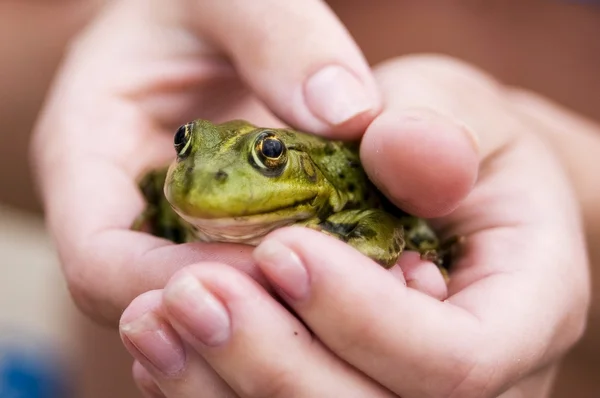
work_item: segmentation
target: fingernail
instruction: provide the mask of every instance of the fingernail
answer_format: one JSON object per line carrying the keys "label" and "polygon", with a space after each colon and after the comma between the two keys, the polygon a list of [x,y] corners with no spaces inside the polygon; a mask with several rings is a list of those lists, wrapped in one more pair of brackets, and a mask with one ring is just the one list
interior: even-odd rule
{"label": "fingernail", "polygon": [[312,75],[305,84],[305,97],[308,107],[314,115],[331,125],[339,125],[353,118],[358,115],[373,109],[377,106],[376,101],[369,92],[365,86],[356,76],[346,69],[337,65],[331,65],[323,68]]}
{"label": "fingernail", "polygon": [[184,275],[175,280],[165,292],[164,298],[170,311],[175,315],[178,322],[192,335],[207,346],[217,346],[226,342],[230,336],[230,320],[228,312],[223,304],[208,290],[202,284],[197,278],[190,274]]}
{"label": "fingernail", "polygon": [[180,340],[171,326],[151,313],[147,313],[136,319],[121,325],[120,328],[121,333],[125,336],[138,352],[130,352],[134,357],[140,361],[146,360],[159,371],[167,375],[172,375],[180,373],[183,369],[185,365],[185,351]]}
{"label": "fingernail", "polygon": [[255,260],[267,278],[292,300],[302,300],[308,297],[309,291],[309,275],[299,256],[288,247],[275,240],[265,240],[254,250],[253,255]]}

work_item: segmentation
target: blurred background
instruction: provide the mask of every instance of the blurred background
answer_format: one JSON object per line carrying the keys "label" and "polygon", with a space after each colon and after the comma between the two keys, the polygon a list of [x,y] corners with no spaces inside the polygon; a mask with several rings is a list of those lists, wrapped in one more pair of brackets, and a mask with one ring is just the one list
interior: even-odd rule
{"label": "blurred background", "polygon": [[[31,130],[47,89],[69,41],[103,6],[108,0],[1,0],[0,5],[0,98],[0,398],[5,398],[9,382],[38,381],[39,385],[54,386],[53,395],[19,395],[25,397],[61,397],[70,389],[73,397],[138,397],[130,381],[131,360],[121,347],[117,333],[94,325],[78,313],[70,301],[50,239],[44,228],[42,210],[36,196],[29,169],[27,147]],[[452,2],[377,0],[329,0],[330,4],[346,24],[373,64],[396,55],[418,52],[434,52],[450,54],[482,67],[506,83],[533,90],[600,122],[600,5],[593,1],[460,1]],[[554,397],[597,398],[600,393],[600,300],[597,295],[591,311],[588,333],[566,359],[559,375]],[[594,269],[600,269],[600,231],[587,231]],[[600,277],[595,272],[595,290],[600,292]],[[60,384],[61,380],[67,380],[67,391]]]}

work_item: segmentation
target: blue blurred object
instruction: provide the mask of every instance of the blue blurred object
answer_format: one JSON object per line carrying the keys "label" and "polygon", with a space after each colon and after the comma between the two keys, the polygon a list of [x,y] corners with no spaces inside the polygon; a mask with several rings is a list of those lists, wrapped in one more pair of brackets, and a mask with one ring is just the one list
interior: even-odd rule
{"label": "blue blurred object", "polygon": [[44,352],[30,350],[15,344],[10,346],[4,345],[0,346],[0,398],[68,398],[72,397],[68,390],[66,375],[63,368],[55,356]]}

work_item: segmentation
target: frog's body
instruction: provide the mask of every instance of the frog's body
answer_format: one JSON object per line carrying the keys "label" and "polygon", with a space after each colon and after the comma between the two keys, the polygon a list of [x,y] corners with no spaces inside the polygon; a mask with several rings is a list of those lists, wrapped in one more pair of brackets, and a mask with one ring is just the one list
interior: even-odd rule
{"label": "frog's body", "polygon": [[255,245],[270,231],[288,225],[303,225],[332,235],[346,242],[385,267],[394,265],[402,251],[406,248],[418,251],[441,266],[447,250],[442,250],[436,236],[423,220],[410,216],[391,206],[369,180],[360,164],[357,145],[339,141],[333,141],[288,129],[274,129],[260,128],[244,121],[233,121],[217,125],[201,119],[180,127],[175,136],[175,147],[178,153],[177,160],[167,169],[157,170],[146,175],[140,185],[150,205],[139,221],[149,221],[154,234],[179,242],[196,240],[245,243]]}

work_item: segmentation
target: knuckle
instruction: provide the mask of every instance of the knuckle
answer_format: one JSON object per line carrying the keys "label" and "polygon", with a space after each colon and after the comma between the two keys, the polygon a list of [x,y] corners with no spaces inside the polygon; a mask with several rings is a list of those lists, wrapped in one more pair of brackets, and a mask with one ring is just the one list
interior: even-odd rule
{"label": "knuckle", "polygon": [[474,83],[485,84],[496,84],[496,80],[490,75],[477,67],[462,60],[445,55],[433,54],[421,54],[408,57],[407,62],[412,63],[420,69],[434,77],[454,82],[456,78],[463,80],[469,80]]}
{"label": "knuckle", "polygon": [[439,54],[415,54],[394,58],[381,64],[379,72],[385,74],[390,73],[394,73],[399,70],[409,73],[422,78],[421,80],[430,84],[453,88],[459,87],[463,90],[468,89],[474,92],[487,91],[496,91],[500,92],[502,86],[489,74],[475,66],[456,58],[450,56]]}
{"label": "knuckle", "polygon": [[465,398],[478,398],[495,396],[494,393],[492,383],[493,376],[496,372],[493,367],[483,361],[471,351],[453,363],[448,370],[449,380],[446,387],[439,396],[446,398],[454,398],[458,397]]}
{"label": "knuckle", "polygon": [[67,284],[68,291],[77,309],[93,321],[104,326],[116,327],[121,312],[115,308],[107,299],[103,299],[104,296],[97,294],[91,286],[95,286],[92,282],[94,278],[90,273],[89,267],[85,266],[81,262],[72,260],[62,260],[63,271]]}
{"label": "knuckle", "polygon": [[379,328],[373,323],[367,322],[361,322],[343,332],[341,332],[336,336],[335,347],[335,351],[344,356],[352,356],[352,353],[361,352],[375,352],[376,348],[372,343],[380,341],[381,337]]}
{"label": "knuckle", "polygon": [[273,365],[262,367],[261,375],[253,375],[256,377],[248,377],[237,386],[242,396],[251,398],[258,397],[286,398],[294,396],[296,391],[295,384],[296,378],[293,371],[289,369],[283,369],[277,368]]}

